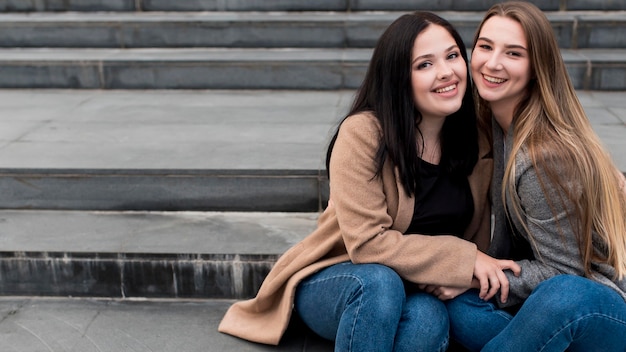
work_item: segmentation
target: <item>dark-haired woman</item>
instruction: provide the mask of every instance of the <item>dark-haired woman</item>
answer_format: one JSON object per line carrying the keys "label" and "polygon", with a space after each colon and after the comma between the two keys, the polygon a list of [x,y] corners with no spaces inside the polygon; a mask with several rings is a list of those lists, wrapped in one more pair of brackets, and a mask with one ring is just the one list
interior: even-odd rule
{"label": "dark-haired woman", "polygon": [[222,320],[219,330],[248,340],[269,344],[278,344],[294,311],[317,334],[335,342],[335,351],[444,351],[448,346],[449,321],[445,305],[436,298],[449,293],[419,289],[435,285],[456,287],[455,295],[472,287],[478,288],[482,297],[489,299],[500,289],[502,299],[506,299],[508,283],[503,271],[509,269],[519,274],[519,267],[512,261],[494,259],[482,253],[490,243],[490,212],[487,198],[493,161],[487,154],[487,145],[479,142],[464,45],[459,35],[447,21],[429,12],[418,12],[402,16],[391,24],[377,43],[366,76],[346,117],[341,123],[329,146],[327,156],[331,201],[319,219],[317,229],[283,255],[268,275],[254,299],[235,303]]}

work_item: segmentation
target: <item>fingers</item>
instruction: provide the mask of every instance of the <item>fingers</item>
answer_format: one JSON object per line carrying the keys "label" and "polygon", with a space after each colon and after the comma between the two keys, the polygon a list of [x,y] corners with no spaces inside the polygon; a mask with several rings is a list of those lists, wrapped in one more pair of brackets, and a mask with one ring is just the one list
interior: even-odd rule
{"label": "fingers", "polygon": [[[501,270],[496,270],[497,282],[498,288],[500,291],[500,299],[503,303],[507,301],[509,293],[509,282],[504,270],[511,270],[517,278],[521,273],[521,267],[515,262],[511,260],[498,260],[498,265]],[[489,299],[494,296],[485,298]],[[490,290],[490,294],[494,291]],[[494,279],[490,281],[495,281]]]}
{"label": "fingers", "polygon": [[421,290],[422,290],[427,293],[431,294],[441,300],[446,300],[445,295],[443,290],[441,287],[433,285],[419,285]]}
{"label": "fingers", "polygon": [[497,266],[493,265],[498,261],[479,251],[477,251],[476,259],[474,269],[474,277],[478,280],[479,284],[479,298],[484,299],[490,295],[493,296],[493,294],[490,294],[490,281],[492,281],[494,277],[496,270],[499,270]]}
{"label": "fingers", "polygon": [[434,292],[437,288],[437,286],[432,285],[428,285],[420,284],[418,287],[423,291],[432,294],[434,294]]}
{"label": "fingers", "polygon": [[509,293],[509,283],[508,279],[505,274],[502,272],[498,274],[501,287],[500,288],[500,298],[501,302],[506,303]]}
{"label": "fingers", "polygon": [[470,288],[464,287],[452,287],[444,288],[446,287],[442,288],[441,289],[440,293],[438,296],[439,299],[443,301],[452,299],[462,294],[468,290]]}
{"label": "fingers", "polygon": [[507,269],[512,271],[517,278],[521,273],[521,267],[515,261],[509,260],[500,260],[500,265],[502,270],[506,270]]}
{"label": "fingers", "polygon": [[495,296],[500,288],[500,281],[498,275],[498,271],[496,271],[493,276],[489,278],[490,285],[489,290],[486,296],[481,298],[486,301],[490,299]]}
{"label": "fingers", "polygon": [[488,293],[490,285],[489,283],[489,279],[485,276],[477,278],[480,284],[479,293],[479,297],[484,300]]}
{"label": "fingers", "polygon": [[443,301],[452,299],[463,293],[469,289],[468,287],[453,287],[430,285],[426,285],[422,284],[418,285],[422,291],[431,294],[439,299]]}
{"label": "fingers", "polygon": [[510,285],[504,270],[510,270],[516,276],[521,275],[521,267],[515,261],[509,260],[502,260],[496,259],[478,251],[474,271],[474,277],[479,281],[479,297],[484,300],[488,300],[494,297],[500,290],[500,297],[503,303],[508,299]]}
{"label": "fingers", "polygon": [[480,298],[486,301],[492,298],[500,291],[500,298],[503,303],[507,301],[509,293],[510,286],[509,281],[505,273],[501,270],[496,270],[493,275],[488,278],[489,279],[484,281],[488,284],[484,287],[481,281],[481,287],[479,295]]}

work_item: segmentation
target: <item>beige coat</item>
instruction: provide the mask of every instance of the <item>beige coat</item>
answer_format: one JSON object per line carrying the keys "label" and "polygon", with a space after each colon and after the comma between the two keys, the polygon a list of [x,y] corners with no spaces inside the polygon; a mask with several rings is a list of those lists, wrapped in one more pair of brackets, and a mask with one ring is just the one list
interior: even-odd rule
{"label": "beige coat", "polygon": [[234,303],[225,314],[218,331],[256,342],[277,345],[288,325],[292,311],[295,290],[298,283],[311,274],[333,264],[350,260],[355,263],[380,263],[392,268],[404,279],[417,283],[453,286],[469,286],[472,279],[477,246],[484,251],[488,247],[490,236],[490,214],[488,200],[488,193],[494,160],[485,156],[486,151],[481,149],[481,156],[469,180],[474,199],[475,212],[464,236],[469,242],[454,236],[404,235],[412,219],[415,198],[408,197],[397,177],[395,168],[389,162],[385,163],[381,177],[375,177],[375,157],[381,133],[377,120],[371,114],[357,114],[346,119],[342,125],[331,156],[330,175],[331,203],[319,218],[316,230],[284,253],[267,276],[255,298]]}

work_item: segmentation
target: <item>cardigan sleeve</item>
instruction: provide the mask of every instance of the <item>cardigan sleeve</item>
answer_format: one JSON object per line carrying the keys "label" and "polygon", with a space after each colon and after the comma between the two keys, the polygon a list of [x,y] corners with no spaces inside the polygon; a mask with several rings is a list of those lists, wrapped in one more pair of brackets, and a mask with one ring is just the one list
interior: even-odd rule
{"label": "cardigan sleeve", "polygon": [[[560,195],[556,187],[552,185],[545,174],[539,180],[538,173],[529,160],[525,159],[517,164],[516,184],[517,190],[516,195],[519,199],[523,214],[523,220],[530,235],[527,234],[518,218],[512,213],[513,224],[521,234],[528,239],[531,245],[535,259],[517,261],[521,268],[521,274],[518,278],[506,271],[510,286],[509,298],[506,304],[507,306],[520,303],[527,298],[535,287],[543,281],[559,274],[570,274],[584,276],[584,268],[578,246],[570,216],[573,212],[574,205],[564,196]],[[571,179],[567,187],[575,188],[580,186]],[[545,187],[546,195],[541,187],[541,183]]]}
{"label": "cardigan sleeve", "polygon": [[449,235],[431,236],[415,234],[405,235],[401,232],[406,229],[393,229],[394,218],[389,213],[389,207],[387,203],[392,197],[386,194],[390,188],[384,186],[390,182],[394,184],[397,193],[398,187],[403,187],[396,180],[395,173],[388,163],[382,175],[377,176],[375,158],[380,140],[381,133],[375,118],[367,113],[348,117],[341,125],[331,156],[329,173],[330,177],[330,191],[336,210],[337,218],[349,257],[353,263],[380,263],[393,269],[402,277],[411,282],[439,285],[470,287],[477,249],[474,243]]}

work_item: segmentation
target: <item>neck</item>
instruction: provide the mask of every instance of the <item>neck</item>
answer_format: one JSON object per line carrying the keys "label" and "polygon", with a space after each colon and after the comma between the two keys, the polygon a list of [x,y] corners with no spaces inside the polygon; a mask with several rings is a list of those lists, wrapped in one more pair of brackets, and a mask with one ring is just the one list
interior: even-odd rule
{"label": "neck", "polygon": [[418,126],[418,127],[422,134],[417,136],[417,148],[422,160],[436,165],[440,162],[441,155],[440,136],[445,118],[441,118],[437,119],[423,119]]}
{"label": "neck", "polygon": [[513,116],[514,104],[491,104],[491,108],[493,116],[500,126],[506,136],[508,131],[513,120]]}

